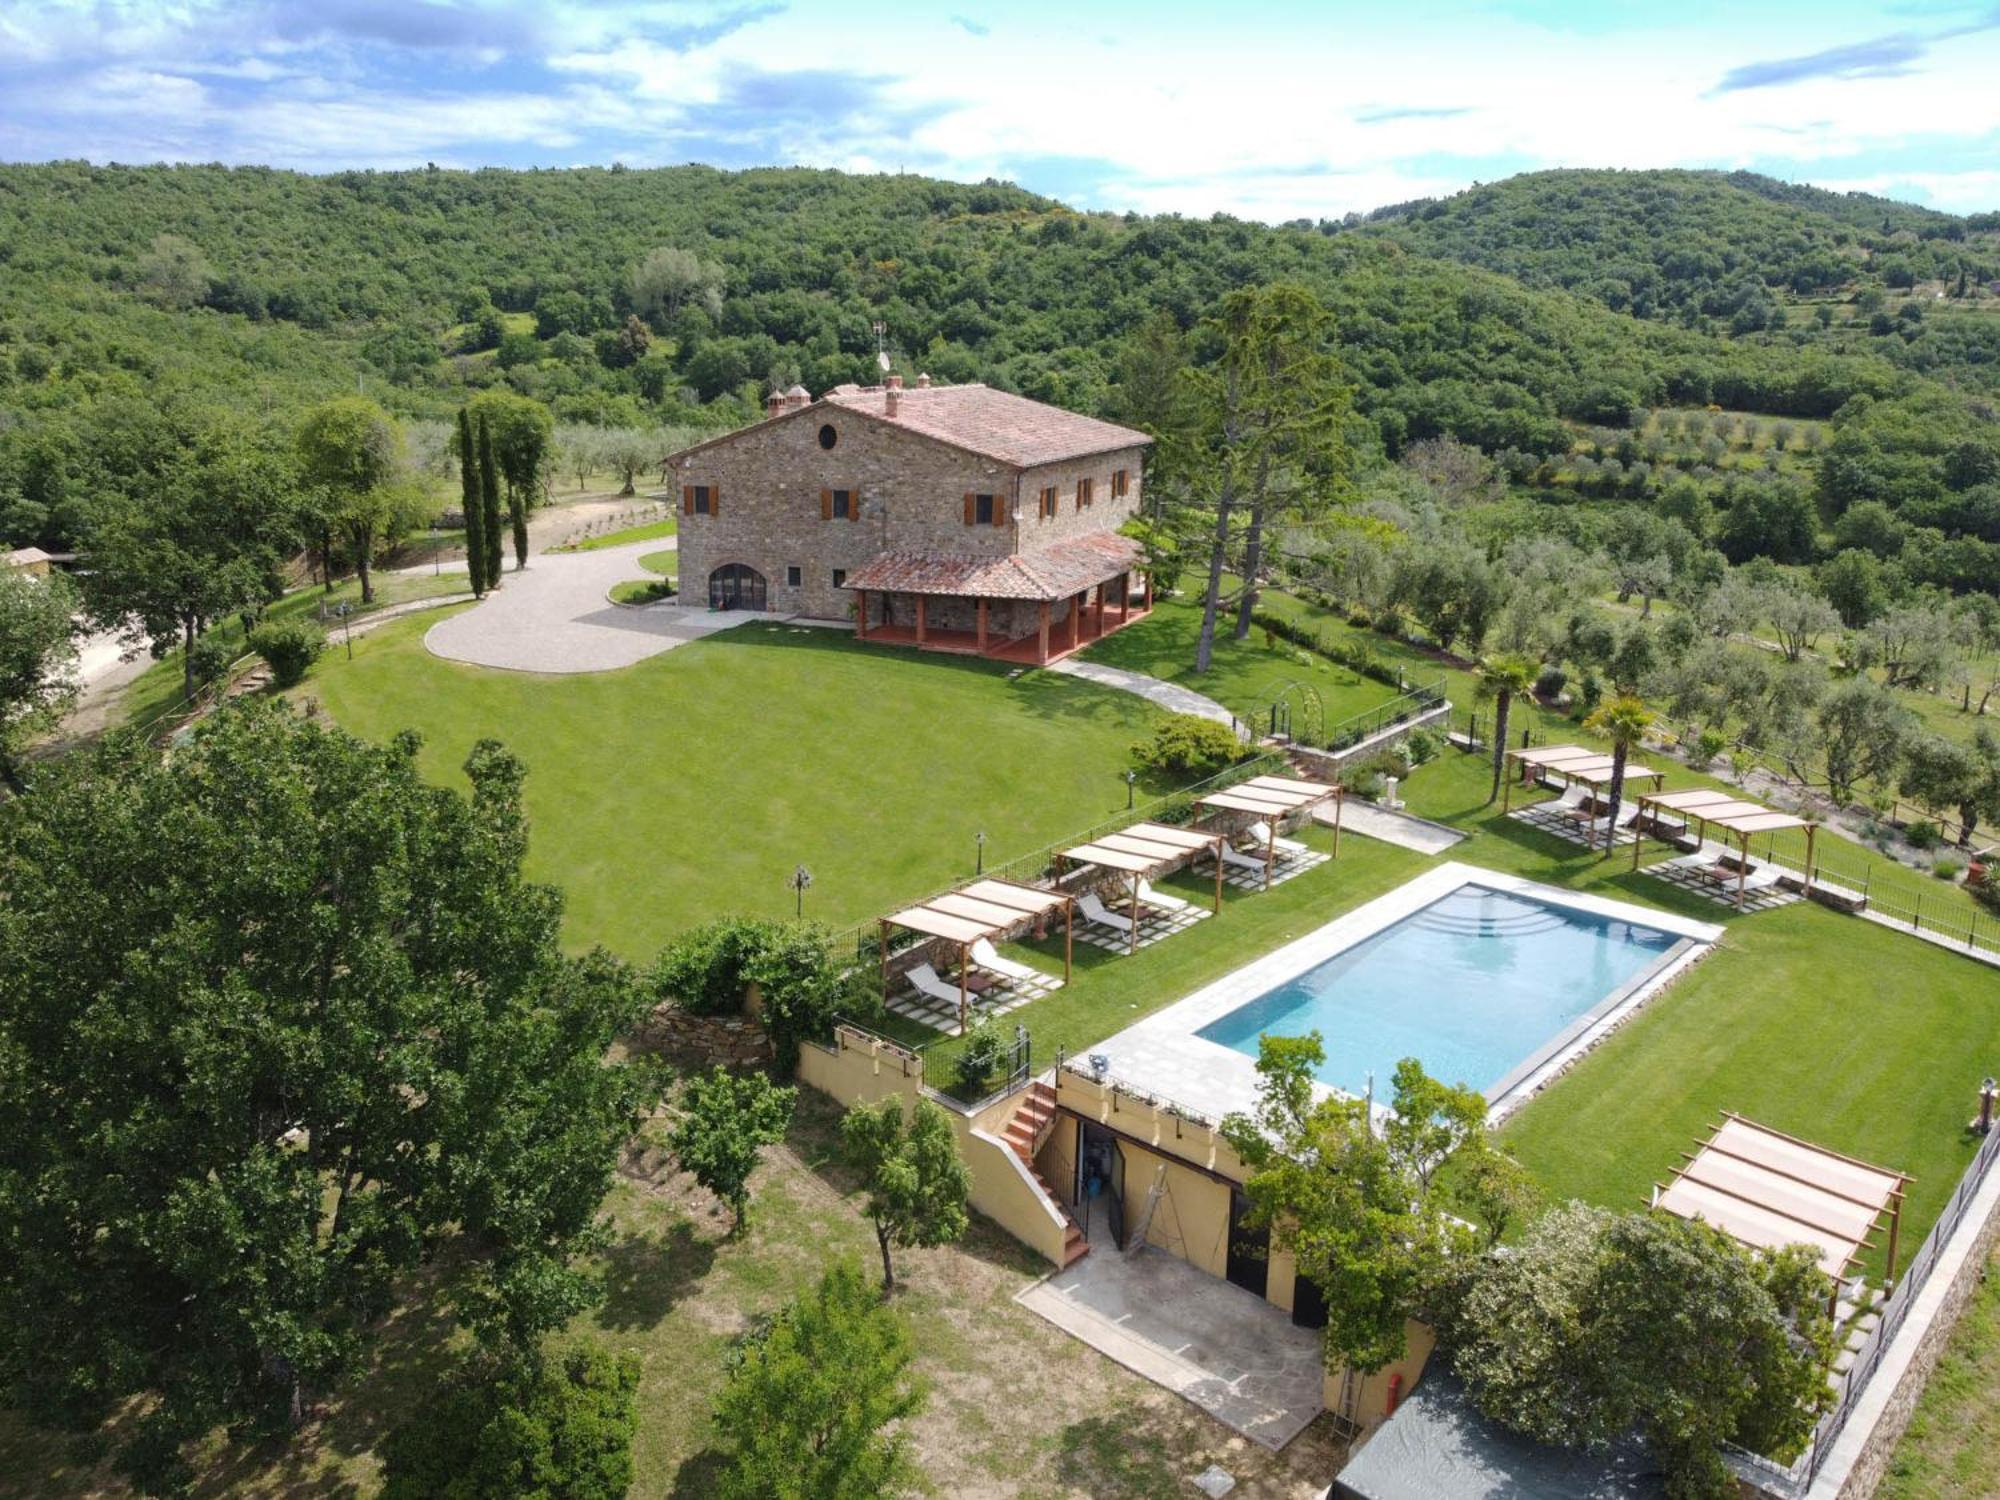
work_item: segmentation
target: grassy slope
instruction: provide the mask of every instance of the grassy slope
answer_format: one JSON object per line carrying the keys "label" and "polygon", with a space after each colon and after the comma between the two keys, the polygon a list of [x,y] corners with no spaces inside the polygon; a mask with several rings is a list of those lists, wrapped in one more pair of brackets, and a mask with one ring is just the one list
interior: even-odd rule
{"label": "grassy slope", "polygon": [[993,664],[868,647],[828,630],[755,624],[679,648],[621,672],[550,678],[465,667],[429,656],[419,638],[436,616],[389,624],[356,644],[354,663],[328,657],[307,683],[343,725],[377,740],[410,726],[425,734],[424,766],[439,778],[454,774],[477,738],[498,735],[527,762],[532,872],[569,892],[569,938],[643,960],[672,932],[721,913],[789,914],[788,876],[802,862],[814,873],[807,914],[838,924],[859,922],[971,871],[975,832],[986,831],[991,866],[1122,810],[1128,748],[1155,716],[1139,698],[1047,673],[1012,676]]}
{"label": "grassy slope", "polygon": [[634,542],[675,536],[677,532],[677,521],[671,517],[663,520],[590,537],[556,550],[565,551],[582,551],[599,550]]}
{"label": "grassy slope", "polygon": [[1984,1282],[1968,1306],[1943,1357],[1929,1381],[1877,1495],[1877,1500],[1993,1500],[2000,1495],[2000,1466],[1993,1457],[2000,1446],[2000,1408],[1991,1397],[2000,1376],[2000,1278],[1989,1263]]}

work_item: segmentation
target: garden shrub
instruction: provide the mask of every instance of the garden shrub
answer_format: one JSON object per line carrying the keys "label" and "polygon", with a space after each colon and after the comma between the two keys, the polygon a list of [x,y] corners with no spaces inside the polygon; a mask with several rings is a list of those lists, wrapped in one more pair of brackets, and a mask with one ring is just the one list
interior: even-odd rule
{"label": "garden shrub", "polygon": [[1937,878],[1948,882],[1955,881],[1964,868],[1963,863],[1955,857],[1946,856],[1938,859],[1932,864],[1932,874]]}
{"label": "garden shrub", "polygon": [[999,1066],[1005,1045],[997,1028],[990,1017],[979,1022],[967,1035],[963,1049],[954,1062],[954,1079],[958,1093],[964,1098],[978,1098],[984,1094],[987,1082]]}
{"label": "garden shrub", "polygon": [[247,639],[250,649],[264,660],[271,669],[274,685],[282,689],[297,685],[327,645],[326,633],[315,623],[304,619],[268,620],[251,631]]}
{"label": "garden shrub", "polygon": [[383,1500],[509,1500],[528,1494],[544,1500],[623,1500],[633,1479],[632,1446],[640,1365],[636,1357],[584,1346],[555,1357],[507,1368],[478,1363],[422,1406],[385,1440]]}
{"label": "garden shrub", "polygon": [[1722,730],[1712,727],[1701,729],[1695,738],[1692,748],[1692,763],[1699,767],[1709,766],[1729,745],[1729,738]]}
{"label": "garden shrub", "polygon": [[1446,739],[1439,733],[1427,727],[1420,727],[1411,731],[1404,741],[1405,749],[1410,766],[1419,766],[1435,760],[1443,751]]}
{"label": "garden shrub", "polygon": [[1553,662],[1542,666],[1534,683],[1533,692],[1536,697],[1545,701],[1553,701],[1561,695],[1568,683],[1568,674],[1564,668]]}
{"label": "garden shrub", "polygon": [[1911,823],[1904,831],[1904,838],[1913,847],[1919,850],[1927,851],[1938,847],[1943,841],[1941,831],[1937,823],[1928,819],[1920,819]]}
{"label": "garden shrub", "polygon": [[834,1017],[842,1014],[866,1025],[880,1012],[879,979],[865,965],[845,974],[831,951],[830,936],[821,926],[732,917],[718,919],[680,935],[661,952],[646,977],[657,1000],[671,1001],[698,1015],[736,1011],[749,984],[756,983],[762,996],[763,1018],[780,1070],[788,1074],[795,1066],[802,1041],[830,1039]]}
{"label": "garden shrub", "polygon": [[187,653],[188,670],[198,688],[209,688],[222,681],[226,676],[237,655],[235,648],[216,634],[210,633],[197,638]]}
{"label": "garden shrub", "polygon": [[688,1011],[703,1015],[731,1012],[739,1008],[748,979],[746,969],[751,955],[762,943],[769,923],[726,916],[680,934],[661,951],[649,974],[649,982],[659,1000],[675,1002]]}
{"label": "garden shrub", "polygon": [[1165,717],[1149,740],[1138,742],[1131,748],[1134,759],[1145,767],[1177,774],[1212,774],[1240,760],[1250,753],[1231,727],[1195,714],[1175,714]]}

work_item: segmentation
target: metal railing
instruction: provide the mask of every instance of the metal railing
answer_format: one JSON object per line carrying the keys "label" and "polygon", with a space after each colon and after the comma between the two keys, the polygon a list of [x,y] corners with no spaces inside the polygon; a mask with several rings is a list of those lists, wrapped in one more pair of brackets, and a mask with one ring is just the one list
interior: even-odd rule
{"label": "metal railing", "polygon": [[1408,689],[1397,697],[1374,707],[1349,716],[1326,729],[1324,736],[1324,748],[1334,751],[1349,749],[1377,734],[1442,707],[1448,707],[1445,678],[1440,676],[1434,683]]}
{"label": "metal railing", "polygon": [[1114,1110],[1121,1099],[1128,1099],[1137,1104],[1156,1109],[1179,1121],[1213,1132],[1219,1132],[1221,1122],[1213,1115],[1183,1104],[1160,1092],[1133,1084],[1106,1070],[1100,1072],[1087,1061],[1080,1063],[1058,1047],[1055,1067],[1059,1083],[1061,1074],[1067,1072],[1112,1092]]}

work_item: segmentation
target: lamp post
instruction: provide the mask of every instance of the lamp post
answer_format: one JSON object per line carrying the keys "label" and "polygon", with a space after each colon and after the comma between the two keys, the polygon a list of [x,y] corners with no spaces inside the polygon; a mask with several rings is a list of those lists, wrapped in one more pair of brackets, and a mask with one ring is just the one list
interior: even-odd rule
{"label": "lamp post", "polygon": [[348,602],[342,601],[335,606],[336,613],[343,622],[347,660],[352,661],[351,624],[352,605]]}
{"label": "lamp post", "polygon": [[795,893],[795,918],[802,918],[803,892],[810,887],[813,878],[808,868],[802,864],[797,865],[788,882]]}
{"label": "lamp post", "polygon": [[1137,778],[1137,771],[1128,768],[1123,774],[1128,794],[1127,810],[1133,810],[1134,804],[1134,790]]}
{"label": "lamp post", "polygon": [[1992,1131],[1996,1095],[2000,1095],[2000,1084],[1992,1076],[1984,1078],[1981,1086],[1979,1114],[1975,1126],[1978,1134],[1985,1136]]}
{"label": "lamp post", "polygon": [[983,875],[983,847],[987,837],[986,833],[982,830],[975,833],[976,855],[976,876]]}
{"label": "lamp post", "polygon": [[434,569],[434,576],[441,576],[441,544],[439,528],[434,518],[429,527],[433,547]]}

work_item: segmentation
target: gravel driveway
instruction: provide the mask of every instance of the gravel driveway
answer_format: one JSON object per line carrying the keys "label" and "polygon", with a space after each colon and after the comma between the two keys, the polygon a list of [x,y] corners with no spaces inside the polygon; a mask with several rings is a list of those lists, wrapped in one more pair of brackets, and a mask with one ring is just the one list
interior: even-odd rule
{"label": "gravel driveway", "polygon": [[611,604],[607,593],[619,581],[653,578],[636,559],[663,549],[663,540],[655,539],[597,551],[534,554],[526,571],[505,570],[500,588],[475,607],[435,624],[425,635],[425,646],[436,656],[478,665],[550,674],[604,671],[626,667],[691,640],[771,615],[748,611],[718,611],[669,603],[635,607]]}

